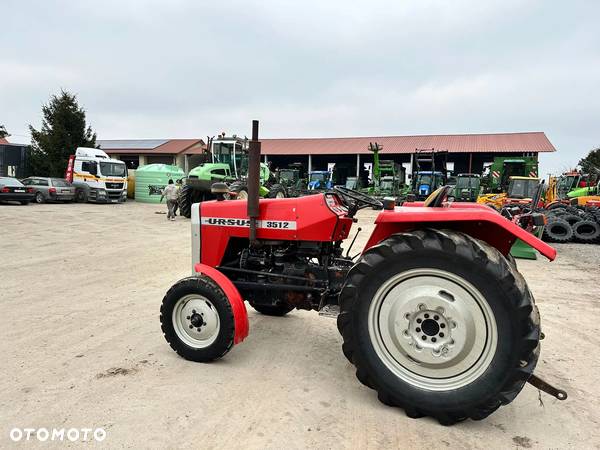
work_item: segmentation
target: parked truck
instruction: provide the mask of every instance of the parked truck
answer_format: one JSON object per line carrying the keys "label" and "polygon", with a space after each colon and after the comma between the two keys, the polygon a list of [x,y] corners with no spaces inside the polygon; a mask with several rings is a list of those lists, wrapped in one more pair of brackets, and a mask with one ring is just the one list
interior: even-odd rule
{"label": "parked truck", "polygon": [[110,158],[104,151],[94,148],[79,147],[69,159],[65,177],[76,189],[76,201],[81,202],[112,203],[125,202],[127,197],[127,171],[126,164],[122,161]]}

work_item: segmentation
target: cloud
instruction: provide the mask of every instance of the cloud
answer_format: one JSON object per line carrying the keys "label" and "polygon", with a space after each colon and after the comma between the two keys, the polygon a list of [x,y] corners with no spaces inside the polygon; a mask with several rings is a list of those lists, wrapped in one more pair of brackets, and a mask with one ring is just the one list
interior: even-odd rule
{"label": "cloud", "polygon": [[219,2],[139,0],[119,1],[8,1],[3,11],[6,18],[0,31],[3,54],[0,64],[0,121],[14,134],[26,134],[27,123],[40,124],[40,105],[61,88],[76,92],[100,138],[187,137],[203,136],[224,130],[247,135],[251,118],[262,119],[263,136],[327,136],[524,131],[545,131],[560,152],[542,157],[543,171],[555,171],[573,163],[600,141],[597,133],[600,104],[597,82],[600,74],[600,31],[595,23],[600,4],[587,2],[505,1],[328,1],[236,0]]}

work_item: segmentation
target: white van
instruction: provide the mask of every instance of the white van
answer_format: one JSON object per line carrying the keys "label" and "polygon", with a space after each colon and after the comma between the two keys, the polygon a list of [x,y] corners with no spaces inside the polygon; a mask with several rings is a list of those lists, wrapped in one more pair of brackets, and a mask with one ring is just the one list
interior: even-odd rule
{"label": "white van", "polygon": [[127,201],[127,169],[124,162],[110,158],[105,152],[99,149],[79,147],[74,155],[70,157],[65,178],[76,188],[76,200],[82,202],[114,203]]}

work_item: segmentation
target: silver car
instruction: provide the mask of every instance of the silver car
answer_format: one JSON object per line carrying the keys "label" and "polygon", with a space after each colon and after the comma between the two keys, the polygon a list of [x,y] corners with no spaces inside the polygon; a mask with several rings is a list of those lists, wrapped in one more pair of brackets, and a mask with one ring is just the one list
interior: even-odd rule
{"label": "silver car", "polygon": [[33,189],[34,195],[34,201],[37,203],[43,203],[47,201],[64,201],[69,202],[75,200],[76,189],[64,179],[45,177],[30,177],[21,181],[24,185]]}

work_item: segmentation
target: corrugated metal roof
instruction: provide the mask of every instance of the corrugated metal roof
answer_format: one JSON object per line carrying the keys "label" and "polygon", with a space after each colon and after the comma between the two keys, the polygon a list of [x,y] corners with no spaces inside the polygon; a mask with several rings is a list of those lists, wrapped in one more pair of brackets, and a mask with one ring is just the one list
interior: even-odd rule
{"label": "corrugated metal roof", "polygon": [[9,143],[5,138],[1,137],[0,138],[0,144],[9,144]]}
{"label": "corrugated metal roof", "polygon": [[445,150],[458,153],[499,152],[552,152],[556,151],[555,147],[551,144],[544,132],[523,132],[517,133],[443,135],[397,136],[363,137],[329,138],[261,139],[262,143],[261,150],[263,154],[270,155],[327,154],[366,154],[370,153],[367,149],[370,142],[376,142],[383,147],[382,153],[412,153],[417,149],[434,149],[440,151]]}
{"label": "corrugated metal roof", "polygon": [[135,150],[144,149],[153,149],[169,141],[167,139],[139,139],[135,140],[97,140],[97,144],[100,148],[104,150],[111,149],[137,149]]}
{"label": "corrugated metal roof", "polygon": [[105,151],[109,154],[178,154],[182,153],[187,154],[198,154],[204,152],[204,143],[202,139],[164,139],[162,140],[98,140],[97,143],[101,149]]}

